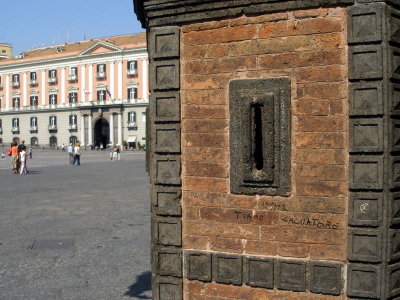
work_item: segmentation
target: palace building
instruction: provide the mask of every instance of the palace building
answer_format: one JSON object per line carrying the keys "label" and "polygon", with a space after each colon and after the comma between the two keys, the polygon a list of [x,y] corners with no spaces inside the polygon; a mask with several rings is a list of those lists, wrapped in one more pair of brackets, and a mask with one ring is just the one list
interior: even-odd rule
{"label": "palace building", "polygon": [[82,146],[95,147],[100,145],[128,143],[129,148],[138,148],[146,144],[145,136],[146,108],[148,104],[148,58],[145,32],[104,38],[32,49],[13,57],[0,60],[0,144],[8,144],[12,141],[20,141],[25,140],[26,144],[48,147],[55,147],[79,141]]}

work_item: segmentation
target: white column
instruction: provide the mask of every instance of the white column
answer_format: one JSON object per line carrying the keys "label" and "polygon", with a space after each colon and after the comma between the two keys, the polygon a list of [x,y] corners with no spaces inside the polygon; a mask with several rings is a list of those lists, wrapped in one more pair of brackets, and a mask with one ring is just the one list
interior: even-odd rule
{"label": "white column", "polygon": [[25,71],[23,74],[23,83],[22,81],[23,87],[23,107],[26,107],[27,105],[27,74]]}
{"label": "white column", "polygon": [[122,143],[122,114],[120,113],[118,113],[118,133],[117,131],[118,135],[118,144],[121,145]]}
{"label": "white column", "polygon": [[88,140],[87,144],[90,145],[92,145],[93,141],[92,134],[92,116],[90,113],[88,116]]}
{"label": "white column", "polygon": [[90,93],[89,94],[89,101],[93,101],[93,64],[89,64],[88,77],[89,82],[88,83],[88,89]]}
{"label": "white column", "polygon": [[41,73],[41,92],[42,106],[45,106],[46,100],[46,94],[45,90],[46,86],[46,76],[45,78],[46,73],[44,69]]}
{"label": "white column", "polygon": [[110,62],[110,76],[109,80],[110,86],[110,92],[112,96],[112,98],[115,98],[114,87],[115,80],[114,75],[115,77],[114,72],[114,62],[112,62],[114,61]]}
{"label": "white column", "polygon": [[5,108],[8,109],[9,109],[10,105],[9,106],[10,100],[10,75],[6,75],[5,85],[6,83],[5,90]]}
{"label": "white column", "polygon": [[86,82],[85,65],[82,65],[81,68],[80,80],[81,84],[81,102],[84,103],[86,102],[85,96]]}
{"label": "white column", "polygon": [[148,63],[147,59],[144,59],[142,62],[142,99],[148,99]]}
{"label": "white column", "polygon": [[122,61],[118,61],[118,71],[117,69],[118,75],[118,100],[122,100],[122,92],[123,82],[122,65]]}
{"label": "white column", "polygon": [[114,115],[112,114],[110,114],[110,119],[109,123],[110,129],[110,141],[112,145],[114,142]]}
{"label": "white column", "polygon": [[62,67],[61,72],[61,102],[64,106],[65,105],[66,95],[65,77],[65,67]]}
{"label": "white column", "polygon": [[84,115],[81,115],[81,123],[80,127],[81,133],[81,145],[84,146],[86,145],[85,140],[85,128]]}

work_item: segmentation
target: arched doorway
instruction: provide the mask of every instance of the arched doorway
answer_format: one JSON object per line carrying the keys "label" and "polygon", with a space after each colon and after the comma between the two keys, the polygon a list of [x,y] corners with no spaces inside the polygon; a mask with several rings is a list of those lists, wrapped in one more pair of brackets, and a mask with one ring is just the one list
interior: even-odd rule
{"label": "arched doorway", "polygon": [[96,122],[94,126],[94,146],[95,146],[99,147],[101,142],[102,143],[104,147],[108,144],[110,139],[109,134],[110,130],[109,128],[109,124],[107,120],[103,118],[99,118]]}
{"label": "arched doorway", "polygon": [[30,145],[36,147],[38,146],[38,138],[36,137],[32,137],[31,140]]}
{"label": "arched doorway", "polygon": [[69,140],[70,144],[74,145],[75,144],[76,144],[78,140],[76,136],[71,136]]}
{"label": "arched doorway", "polygon": [[51,148],[56,148],[57,146],[57,137],[53,136],[51,136],[50,139],[49,144]]}
{"label": "arched doorway", "polygon": [[13,137],[13,142],[16,142],[18,145],[20,143],[20,139],[17,137]]}

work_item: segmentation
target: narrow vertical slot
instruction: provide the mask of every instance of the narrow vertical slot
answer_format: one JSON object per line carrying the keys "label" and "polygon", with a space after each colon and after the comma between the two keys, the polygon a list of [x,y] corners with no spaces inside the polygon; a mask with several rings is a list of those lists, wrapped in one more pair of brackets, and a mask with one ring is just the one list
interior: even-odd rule
{"label": "narrow vertical slot", "polygon": [[263,104],[257,103],[253,105],[253,122],[254,126],[253,128],[254,132],[253,135],[254,139],[253,141],[254,149],[253,156],[255,168],[258,170],[262,170],[264,166],[263,141],[263,124],[262,122]]}

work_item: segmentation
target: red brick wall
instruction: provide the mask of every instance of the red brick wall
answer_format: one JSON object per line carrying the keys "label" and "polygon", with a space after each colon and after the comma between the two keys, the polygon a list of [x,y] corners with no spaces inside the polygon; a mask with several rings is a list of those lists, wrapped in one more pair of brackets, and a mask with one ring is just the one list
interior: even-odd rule
{"label": "red brick wall", "polygon": [[[182,128],[183,237],[184,249],[191,249],[222,252],[345,262],[346,258],[346,240],[348,184],[348,118],[346,12],[345,8],[331,8],[248,17],[189,25],[181,27],[181,82]],[[228,84],[231,79],[266,78],[290,76],[292,92],[291,104],[292,116],[291,178],[292,186],[290,197],[253,196],[242,196],[230,194],[229,181],[229,125]],[[290,293],[185,281],[186,299],[283,299],[319,299],[342,298],[300,293]]]}

